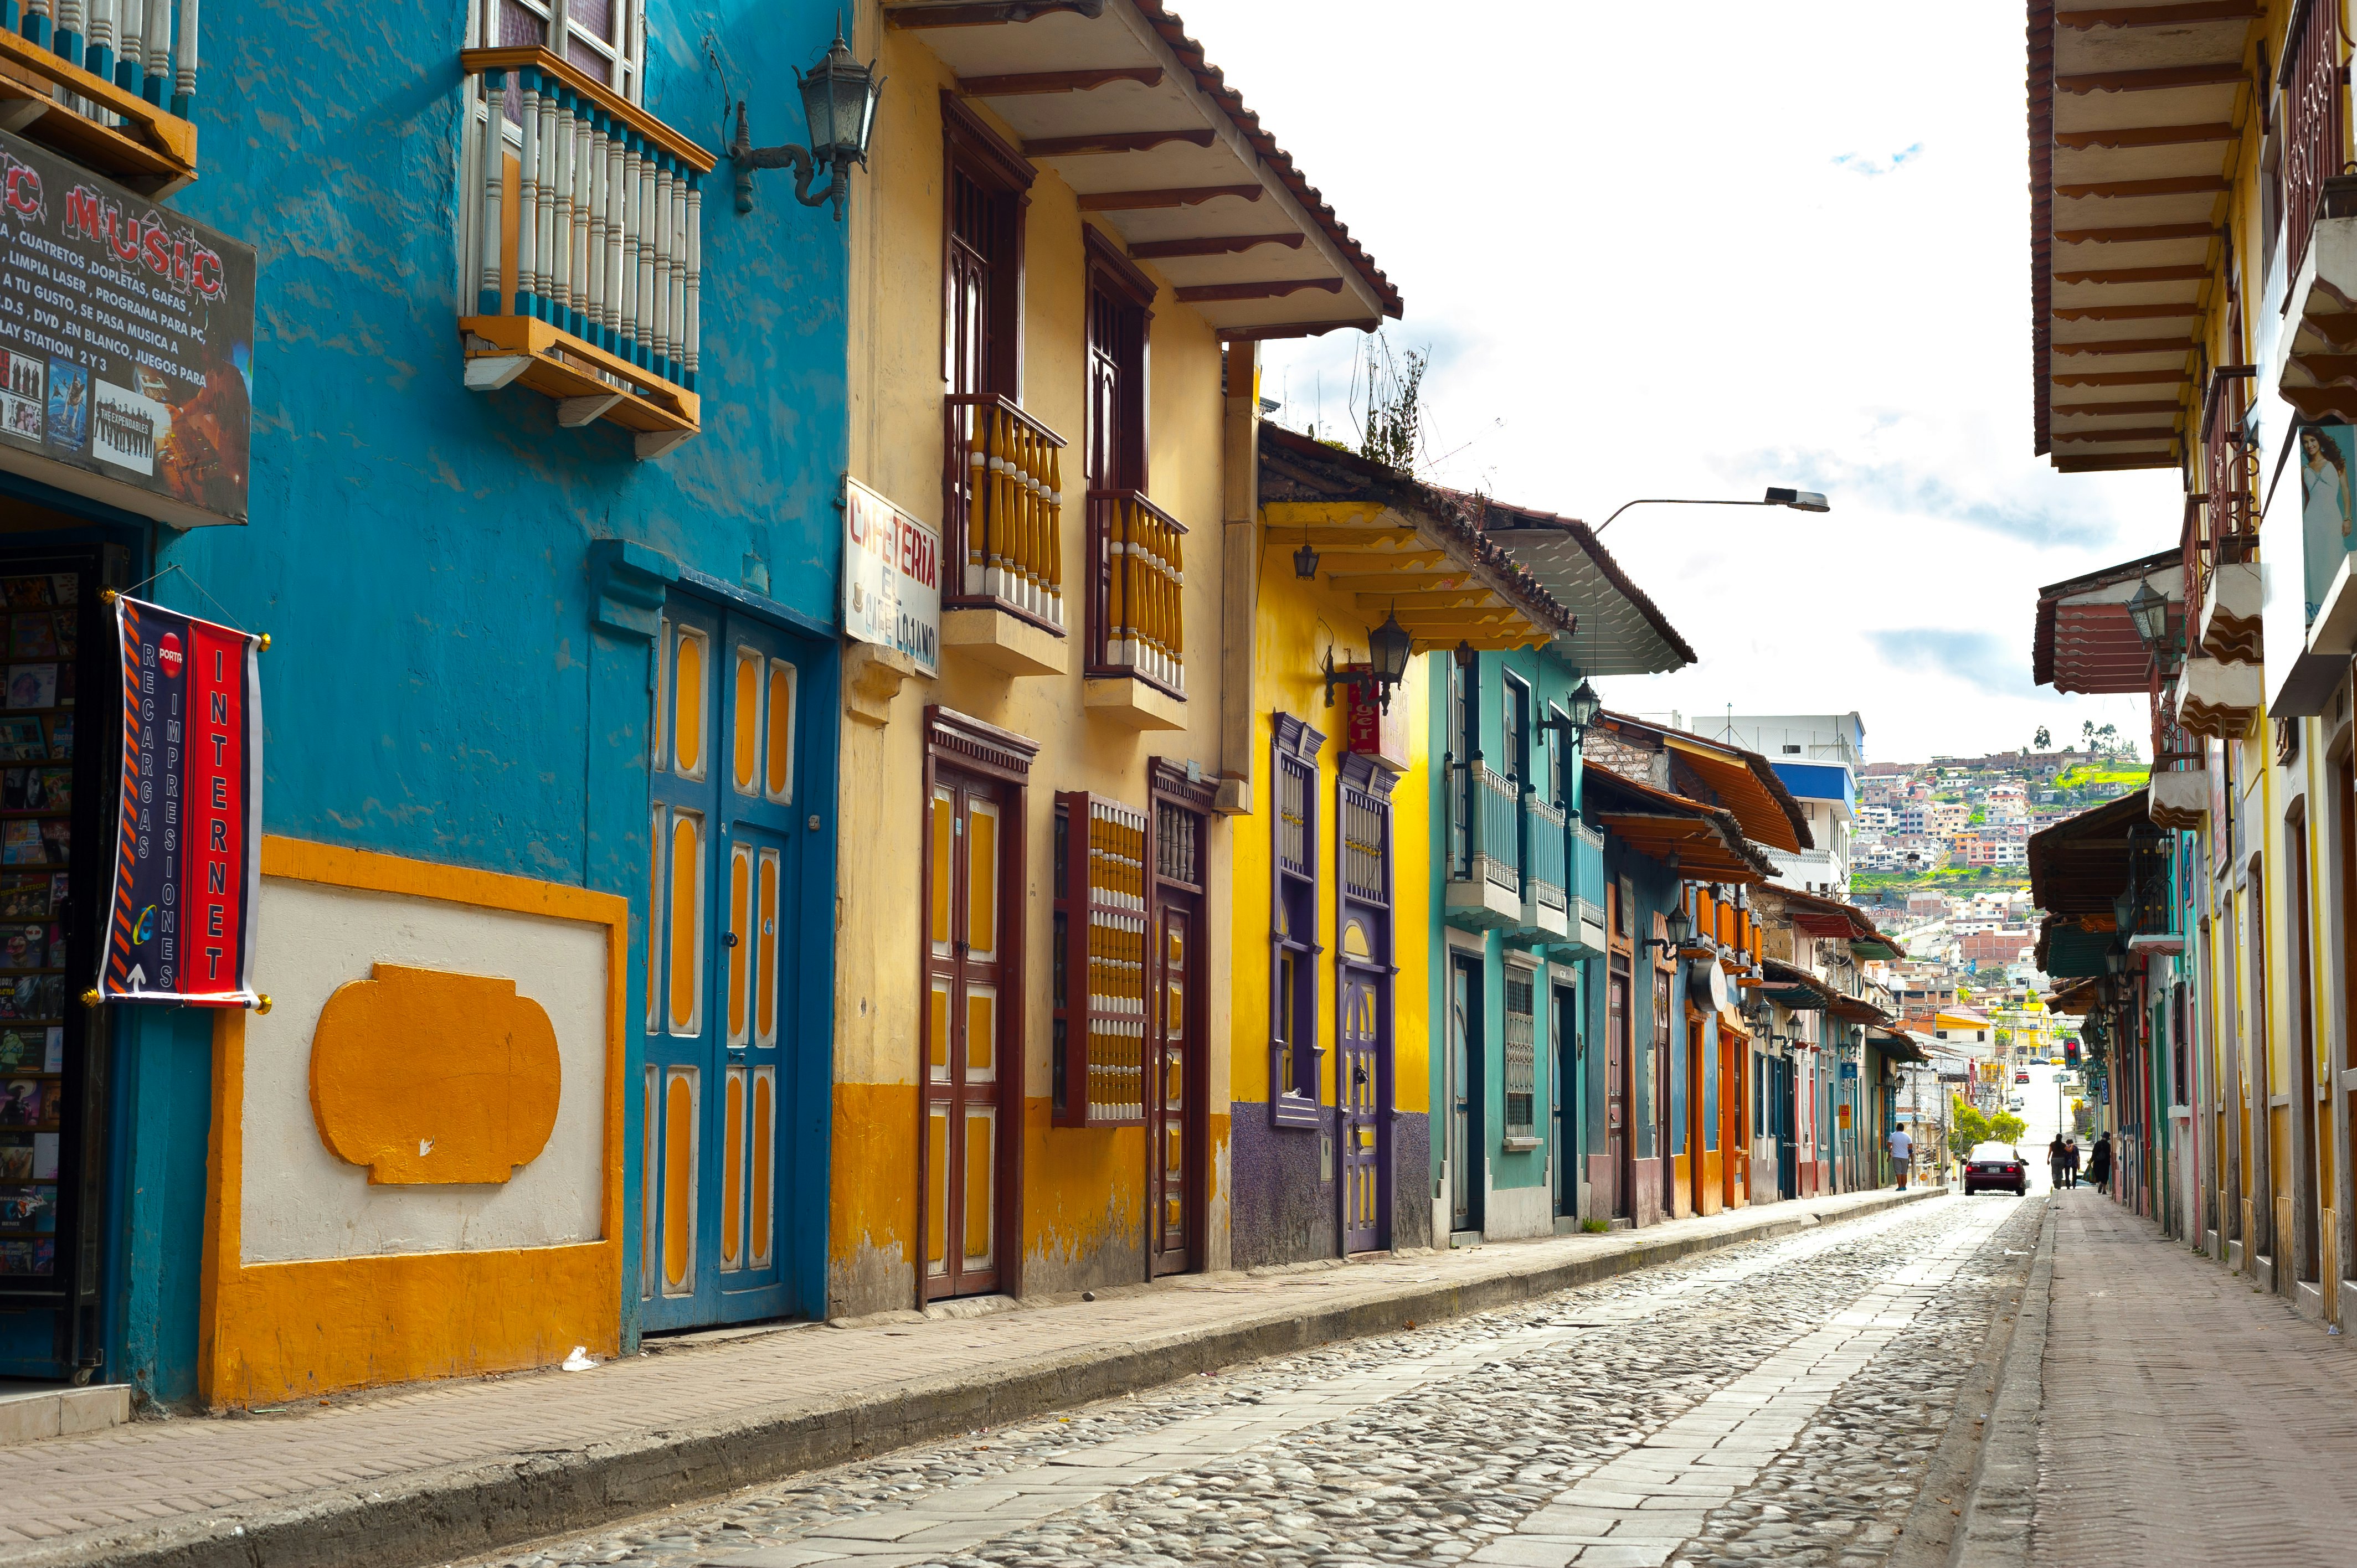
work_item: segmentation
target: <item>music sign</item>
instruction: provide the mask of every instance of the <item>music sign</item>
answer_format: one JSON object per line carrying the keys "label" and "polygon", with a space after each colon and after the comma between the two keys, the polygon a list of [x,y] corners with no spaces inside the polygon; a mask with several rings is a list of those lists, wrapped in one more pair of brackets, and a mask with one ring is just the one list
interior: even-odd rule
{"label": "music sign", "polygon": [[843,613],[845,631],[856,639],[895,649],[909,657],[928,678],[939,673],[942,552],[939,533],[855,480],[846,479]]}
{"label": "music sign", "polygon": [[120,811],[113,886],[97,989],[102,1000],[248,1006],[259,1001],[252,982],[258,898],[262,743],[257,637],[125,596],[115,598],[124,712]]}
{"label": "music sign", "polygon": [[29,143],[0,133],[0,466],[183,526],[247,521],[250,405],[256,266],[253,250]]}

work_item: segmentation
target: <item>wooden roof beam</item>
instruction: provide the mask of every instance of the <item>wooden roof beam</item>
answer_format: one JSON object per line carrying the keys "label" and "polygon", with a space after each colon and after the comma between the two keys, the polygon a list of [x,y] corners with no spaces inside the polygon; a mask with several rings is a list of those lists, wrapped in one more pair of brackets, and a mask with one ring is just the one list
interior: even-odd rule
{"label": "wooden roof beam", "polygon": [[1339,276],[1224,284],[1179,287],[1173,292],[1180,303],[1207,303],[1278,298],[1303,292],[1341,293],[1343,282]]}
{"label": "wooden roof beam", "polygon": [[1023,145],[1027,157],[1047,157],[1146,152],[1169,143],[1184,143],[1206,149],[1212,145],[1216,133],[1209,127],[1195,129],[1171,129],[1105,133],[1027,140]]}
{"label": "wooden roof beam", "polygon": [[2051,238],[2058,244],[2096,243],[2137,243],[2185,239],[2207,239],[2214,237],[2218,231],[2212,224],[2203,221],[2076,230],[2057,230]]}
{"label": "wooden roof beam", "polygon": [[2136,385],[2190,382],[2191,377],[2190,371],[2180,369],[2170,371],[2152,371],[2091,372],[2074,371],[2055,373],[2051,379],[2057,385],[2080,386]]}
{"label": "wooden roof beam", "polygon": [[1356,596],[1357,607],[1376,612],[1404,606],[1420,615],[1429,610],[1482,608],[1505,613],[1509,607],[1489,591],[1477,585],[1456,589],[1408,589],[1394,594],[1361,593]]}
{"label": "wooden roof beam", "polygon": [[1349,329],[1373,332],[1381,327],[1381,320],[1373,318],[1343,318],[1294,323],[1278,323],[1244,327],[1216,327],[1215,331],[1221,340],[1229,342],[1262,340],[1285,338],[1320,336],[1335,330]]}
{"label": "wooden roof beam", "polygon": [[2123,268],[2086,271],[2057,271],[2052,275],[2055,283],[2115,285],[2169,282],[2206,282],[2212,270],[2203,263],[2179,265]]}
{"label": "wooden roof beam", "polygon": [[[1413,550],[1392,553],[1348,551],[1327,551],[1320,549],[1318,570],[1333,575],[1385,572],[1392,569],[1430,570],[1450,564],[1447,553],[1439,550]],[[1279,546],[1295,545],[1289,532],[1272,530],[1270,542]]]}
{"label": "wooden roof beam", "polygon": [[1197,206],[1226,196],[1256,202],[1266,193],[1263,185],[1250,184],[1151,189],[1080,194],[1077,201],[1080,211],[1097,212],[1172,209]]}
{"label": "wooden roof beam", "polygon": [[1394,574],[1359,574],[1335,575],[1329,579],[1337,590],[1353,593],[1364,592],[1380,594],[1396,588],[1403,592],[1412,585],[1434,587],[1454,587],[1471,580],[1473,574],[1469,568],[1446,572],[1409,571]]}
{"label": "wooden roof beam", "polygon": [[2232,188],[2223,175],[2198,175],[2128,180],[2059,185],[2053,188],[2056,197],[2074,199],[2093,199],[2139,198],[2169,195],[2223,193]]}
{"label": "wooden roof beam", "polygon": [[2227,143],[2235,139],[2239,132],[2229,123],[2142,126],[2054,133],[2054,145],[2072,150],[2111,149]]}
{"label": "wooden roof beam", "polygon": [[2187,407],[2180,400],[2143,400],[2114,403],[2060,403],[2052,404],[2050,412],[2057,417],[2170,413],[2181,412]]}
{"label": "wooden roof beam", "polygon": [[2234,60],[2162,68],[2058,75],[2053,79],[2054,91],[2076,95],[2096,92],[2120,92],[2176,90],[2193,87],[2239,85],[2246,79],[2239,53]]}
{"label": "wooden roof beam", "polygon": [[2050,438],[2057,443],[2092,444],[2096,443],[2128,443],[2175,440],[2178,434],[2173,428],[2142,428],[2144,429],[2055,432]]}
{"label": "wooden roof beam", "polygon": [[1239,254],[1263,245],[1275,245],[1298,251],[1306,242],[1306,235],[1298,231],[1277,232],[1203,237],[1137,242],[1127,247],[1132,259],[1143,260]]}
{"label": "wooden roof beam", "polygon": [[1131,81],[1150,88],[1161,84],[1165,74],[1160,67],[1127,67],[996,75],[960,79],[958,91],[964,97],[1007,97],[1086,91],[1117,81]]}
{"label": "wooden roof beam", "polygon": [[2148,5],[2103,7],[2055,12],[2052,21],[2057,27],[2075,31],[2106,28],[2123,29],[2161,27],[2177,27],[2206,22],[2255,20],[2262,14],[2257,0],[2190,0],[2186,3]]}
{"label": "wooden roof beam", "polygon": [[2055,355],[2067,357],[2163,353],[2190,353],[2195,345],[2190,338],[2136,338],[2133,339],[2104,339],[2054,343],[2051,349]]}
{"label": "wooden roof beam", "polygon": [[1321,525],[1301,527],[1271,522],[1270,532],[1286,542],[1302,542],[1322,550],[1329,545],[1344,548],[1386,544],[1415,545],[1423,538],[1416,528],[1406,526],[1372,526],[1361,527]]}
{"label": "wooden roof beam", "polygon": [[2074,306],[2056,307],[2052,313],[2056,319],[2071,321],[2103,321],[2190,318],[2201,314],[2198,303],[2190,302],[2181,304]]}

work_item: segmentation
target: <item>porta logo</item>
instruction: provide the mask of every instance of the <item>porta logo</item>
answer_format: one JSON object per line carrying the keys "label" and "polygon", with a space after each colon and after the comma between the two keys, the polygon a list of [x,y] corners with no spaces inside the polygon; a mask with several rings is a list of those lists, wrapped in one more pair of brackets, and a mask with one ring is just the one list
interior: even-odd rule
{"label": "porta logo", "polygon": [[167,633],[159,644],[158,658],[167,678],[178,679],[183,664],[182,647],[177,634]]}
{"label": "porta logo", "polygon": [[541,1154],[554,1130],[561,1093],[561,1059],[552,1021],[539,1003],[519,993],[510,980],[379,963],[369,980],[346,983],[324,1005],[312,1042],[310,1085],[315,1121],[323,1144],[342,1160],[369,1168],[371,1183],[391,1185],[500,1184]]}

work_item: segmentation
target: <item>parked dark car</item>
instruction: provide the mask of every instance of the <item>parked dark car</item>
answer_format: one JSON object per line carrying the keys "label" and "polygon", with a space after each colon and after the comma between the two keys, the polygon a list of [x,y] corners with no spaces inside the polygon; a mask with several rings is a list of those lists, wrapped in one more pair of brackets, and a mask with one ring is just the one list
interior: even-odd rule
{"label": "parked dark car", "polygon": [[2018,1196],[2026,1196],[2028,1187],[2028,1168],[2017,1148],[2001,1143],[1990,1142],[1975,1146],[1969,1153],[1964,1170],[1964,1187],[1967,1196],[1985,1190],[2008,1190]]}

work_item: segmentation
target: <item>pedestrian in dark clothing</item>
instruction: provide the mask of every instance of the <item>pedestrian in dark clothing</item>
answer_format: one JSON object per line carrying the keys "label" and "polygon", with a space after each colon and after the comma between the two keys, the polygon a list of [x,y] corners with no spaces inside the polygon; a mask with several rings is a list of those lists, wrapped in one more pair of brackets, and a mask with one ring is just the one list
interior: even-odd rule
{"label": "pedestrian in dark clothing", "polygon": [[2079,1184],[2079,1175],[2082,1165],[2082,1153],[2074,1139],[2068,1139],[2066,1143],[2067,1186],[2074,1190]]}
{"label": "pedestrian in dark clothing", "polygon": [[2065,1187],[2069,1165],[2069,1155],[2063,1137],[2058,1133],[2050,1142],[2047,1152],[2050,1176],[2050,1186],[2055,1191]]}
{"label": "pedestrian in dark clothing", "polygon": [[2100,1189],[2106,1189],[2112,1173],[2113,1155],[2110,1135],[2107,1132],[2097,1138],[2088,1163],[2087,1172],[2090,1182]]}

